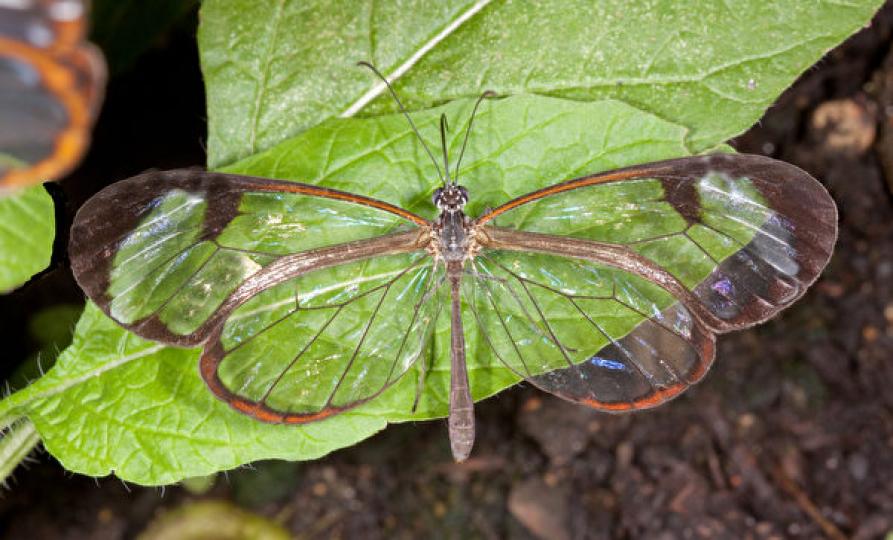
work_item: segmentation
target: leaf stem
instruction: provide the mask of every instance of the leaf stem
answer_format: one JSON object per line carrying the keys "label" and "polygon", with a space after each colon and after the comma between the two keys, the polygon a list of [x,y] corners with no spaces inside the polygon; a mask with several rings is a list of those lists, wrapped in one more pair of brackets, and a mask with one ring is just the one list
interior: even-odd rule
{"label": "leaf stem", "polygon": [[6,485],[10,476],[20,463],[24,461],[31,452],[40,442],[40,436],[34,424],[26,417],[9,425],[5,434],[0,439],[0,483]]}

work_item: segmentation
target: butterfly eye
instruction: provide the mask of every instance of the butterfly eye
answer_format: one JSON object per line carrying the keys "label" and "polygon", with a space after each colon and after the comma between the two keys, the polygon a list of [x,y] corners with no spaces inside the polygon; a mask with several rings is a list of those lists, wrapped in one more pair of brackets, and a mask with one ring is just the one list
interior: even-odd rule
{"label": "butterfly eye", "polygon": [[462,204],[468,203],[467,202],[469,197],[468,194],[468,189],[463,186],[458,186],[459,192],[460,190],[462,200]]}
{"label": "butterfly eye", "polygon": [[443,192],[443,188],[437,188],[433,194],[432,199],[433,204],[437,207],[439,208],[440,206],[440,200]]}

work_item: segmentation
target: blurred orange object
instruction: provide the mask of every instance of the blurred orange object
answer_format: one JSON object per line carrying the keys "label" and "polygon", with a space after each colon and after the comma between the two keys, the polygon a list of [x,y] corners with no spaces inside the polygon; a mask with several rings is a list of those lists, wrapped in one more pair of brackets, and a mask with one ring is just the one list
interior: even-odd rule
{"label": "blurred orange object", "polygon": [[0,0],[0,192],[60,178],[74,168],[89,146],[90,131],[102,100],[106,78],[106,66],[101,52],[85,40],[88,6],[86,0]]}

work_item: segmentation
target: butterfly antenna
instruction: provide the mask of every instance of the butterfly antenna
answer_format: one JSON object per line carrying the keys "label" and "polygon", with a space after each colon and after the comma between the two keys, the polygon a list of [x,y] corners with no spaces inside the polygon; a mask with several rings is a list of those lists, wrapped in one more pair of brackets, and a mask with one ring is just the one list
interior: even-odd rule
{"label": "butterfly antenna", "polygon": [[496,95],[494,91],[487,90],[481,94],[474,106],[469,122],[468,128],[466,130],[464,139],[456,165],[455,172],[455,183],[458,184],[459,170],[465,151],[469,137],[478,108],[483,100],[488,97],[495,97]]}
{"label": "butterfly antenna", "polygon": [[400,110],[407,120],[411,128],[420,142],[433,163],[442,182],[446,182],[434,155],[422,137],[407,111],[393,88],[385,76],[376,68],[371,63],[364,61],[359,61],[357,65],[365,67],[371,70],[386,86],[398,106]]}
{"label": "butterfly antenna", "polygon": [[440,118],[440,131],[444,165],[446,180],[445,186],[455,184],[451,181],[450,177],[448,161],[448,153],[446,139],[446,133],[449,129],[447,118],[445,114],[442,114]]}

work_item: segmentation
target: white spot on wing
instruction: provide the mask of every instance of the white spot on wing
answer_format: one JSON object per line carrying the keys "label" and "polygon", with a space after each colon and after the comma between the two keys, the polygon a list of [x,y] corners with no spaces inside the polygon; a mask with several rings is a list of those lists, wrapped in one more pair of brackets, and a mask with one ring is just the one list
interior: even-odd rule
{"label": "white spot on wing", "polygon": [[75,20],[83,16],[84,10],[84,6],[80,0],[60,0],[52,3],[49,8],[49,14],[50,18],[56,21],[61,21],[66,22]]}
{"label": "white spot on wing", "polygon": [[35,23],[28,26],[26,30],[26,37],[27,41],[36,46],[41,47],[45,47],[51,44],[54,38],[54,34],[46,25],[39,23]]}
{"label": "white spot on wing", "polygon": [[0,8],[9,9],[27,10],[32,8],[33,4],[32,0],[0,0]]}

